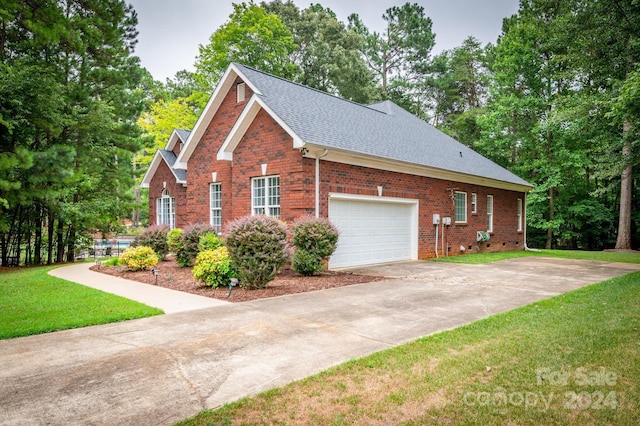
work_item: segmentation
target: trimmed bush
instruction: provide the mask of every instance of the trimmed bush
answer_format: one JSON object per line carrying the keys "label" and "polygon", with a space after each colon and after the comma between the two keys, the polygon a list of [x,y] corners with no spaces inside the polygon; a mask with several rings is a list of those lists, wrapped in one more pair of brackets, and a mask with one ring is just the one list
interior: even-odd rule
{"label": "trimmed bush", "polygon": [[151,247],[145,246],[129,247],[118,259],[119,263],[127,266],[132,271],[146,270],[155,267],[158,263],[160,259]]}
{"label": "trimmed bush", "polygon": [[313,275],[318,272],[322,271],[324,268],[323,259],[316,255],[305,250],[297,249],[293,254],[291,267],[295,271],[302,275],[309,276]]}
{"label": "trimmed bush", "polygon": [[295,251],[292,262],[292,268],[297,272],[303,275],[311,275],[323,269],[323,261],[331,256],[335,250],[338,239],[339,233],[336,227],[326,218],[318,218],[311,216],[303,216],[295,220],[291,228],[293,235],[292,242],[295,248]]}
{"label": "trimmed bush", "polygon": [[228,224],[226,243],[232,262],[233,267],[236,271],[242,287],[249,289],[263,288],[267,282],[273,280],[288,258],[288,252],[286,246],[286,226],[280,221],[272,217],[258,215],[256,216],[246,216],[235,220]]}
{"label": "trimmed bush", "polygon": [[226,247],[221,246],[215,249],[202,251],[197,255],[193,272],[194,278],[214,288],[221,286],[228,286],[230,279],[235,277],[235,272],[231,266],[231,259]]}
{"label": "trimmed bush", "polygon": [[140,234],[136,237],[131,245],[135,247],[146,246],[151,247],[161,260],[164,259],[169,250],[167,242],[167,235],[169,231],[169,227],[165,225],[159,226],[151,226],[147,228]]}
{"label": "trimmed bush", "polygon": [[200,237],[198,247],[198,252],[202,252],[206,250],[214,250],[218,248],[223,245],[221,240],[216,233],[208,232],[206,234]]}
{"label": "trimmed bush", "polygon": [[192,266],[199,251],[198,248],[199,242],[201,237],[208,233],[212,233],[213,229],[210,225],[200,224],[195,224],[185,228],[179,240],[180,244],[176,252],[176,260],[179,267],[187,267]]}
{"label": "trimmed bush", "polygon": [[180,246],[180,238],[184,231],[180,228],[175,228],[170,230],[167,234],[167,243],[169,252],[175,254]]}

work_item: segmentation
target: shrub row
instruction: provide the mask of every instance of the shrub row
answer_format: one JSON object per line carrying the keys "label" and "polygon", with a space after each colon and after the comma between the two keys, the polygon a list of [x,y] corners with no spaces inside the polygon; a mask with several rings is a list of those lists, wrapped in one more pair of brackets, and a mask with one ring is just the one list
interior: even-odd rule
{"label": "shrub row", "polygon": [[[262,288],[274,278],[290,256],[287,247],[287,229],[284,223],[272,217],[260,216],[245,216],[229,223],[224,243],[209,225],[196,224],[186,228],[169,230],[168,227],[150,227],[137,237],[132,247],[125,252],[126,256],[120,261],[131,269],[153,267],[170,252],[175,253],[177,264],[182,267],[194,266],[193,277],[206,284],[215,287],[227,285],[231,278],[237,277],[244,288],[251,289]],[[322,270],[326,260],[335,250],[338,238],[338,231],[328,219],[305,216],[296,220],[291,226],[292,236],[292,243],[295,249],[292,261],[292,268],[297,272],[304,275],[312,275]]]}

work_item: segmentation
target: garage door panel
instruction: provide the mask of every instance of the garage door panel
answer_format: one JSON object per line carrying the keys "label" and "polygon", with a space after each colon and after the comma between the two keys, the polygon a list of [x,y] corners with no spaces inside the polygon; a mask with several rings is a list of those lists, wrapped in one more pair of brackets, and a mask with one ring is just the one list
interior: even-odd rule
{"label": "garage door panel", "polygon": [[417,215],[417,203],[395,203],[364,200],[338,199],[331,199],[329,216],[340,232],[336,251],[330,260],[330,267],[343,267],[410,259],[415,258],[414,239],[417,235],[417,225],[414,219]]}

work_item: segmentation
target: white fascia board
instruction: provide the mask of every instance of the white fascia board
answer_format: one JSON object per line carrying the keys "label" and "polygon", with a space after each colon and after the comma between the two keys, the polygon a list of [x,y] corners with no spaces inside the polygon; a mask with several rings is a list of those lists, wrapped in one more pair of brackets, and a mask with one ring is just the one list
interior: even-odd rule
{"label": "white fascia board", "polygon": [[377,169],[450,181],[477,185],[526,193],[530,192],[531,186],[524,185],[478,176],[471,175],[448,170],[441,169],[396,161],[355,153],[341,151],[310,143],[306,143],[310,151],[304,156],[313,159],[320,149],[329,149],[327,155],[322,157],[321,160]]}
{"label": "white fascia board", "polygon": [[241,74],[233,64],[228,67],[214,91],[203,111],[199,117],[188,138],[183,149],[180,153],[174,166],[179,169],[187,170],[187,164],[189,159],[214,116],[228,92],[237,78]]}
{"label": "white fascia board", "polygon": [[217,159],[231,161],[233,158],[233,152],[260,110],[261,106],[257,100],[257,96],[253,95],[245,107],[221,146],[217,154]]}
{"label": "white fascia board", "polygon": [[233,161],[233,152],[261,109],[264,109],[274,120],[280,126],[293,138],[293,148],[301,148],[305,145],[301,138],[281,119],[277,116],[260,97],[254,94],[249,101],[223,143],[217,154],[217,160]]}
{"label": "white fascia board", "polygon": [[149,188],[151,180],[155,174],[159,165],[161,161],[164,161],[164,159],[160,153],[157,150],[141,182],[141,188]]}
{"label": "white fascia board", "polygon": [[172,151],[178,141],[182,141],[177,131],[178,130],[174,128],[171,134],[165,147],[166,150],[171,151]]}
{"label": "white fascia board", "polygon": [[273,111],[269,106],[260,99],[259,100],[261,105],[265,110],[278,124],[281,127],[292,137],[293,141],[293,149],[299,149],[305,146],[305,143],[301,137],[294,132],[289,125],[276,114]]}

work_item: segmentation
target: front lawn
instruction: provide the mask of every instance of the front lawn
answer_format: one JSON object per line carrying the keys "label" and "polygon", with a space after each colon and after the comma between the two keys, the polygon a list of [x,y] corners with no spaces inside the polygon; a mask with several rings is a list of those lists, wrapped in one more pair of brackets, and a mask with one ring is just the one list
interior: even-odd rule
{"label": "front lawn", "polygon": [[640,414],[640,347],[638,340],[640,329],[640,272],[636,272],[475,322],[462,327],[423,338],[408,344],[343,364],[320,374],[199,415],[180,424],[188,425],[235,424],[502,424],[534,425],[636,424]]}
{"label": "front lawn", "polygon": [[640,263],[640,253],[636,252],[594,251],[568,250],[543,250],[529,251],[522,250],[518,251],[513,251],[486,253],[477,253],[435,258],[429,261],[435,261],[455,263],[475,264],[488,263],[496,261],[515,258],[535,256],[598,261],[609,262]]}
{"label": "front lawn", "polygon": [[0,339],[4,339],[43,333],[66,329],[102,324],[162,314],[161,310],[144,305],[140,303],[67,281],[48,275],[48,271],[56,267],[54,266],[12,269],[7,267],[0,272]]}

